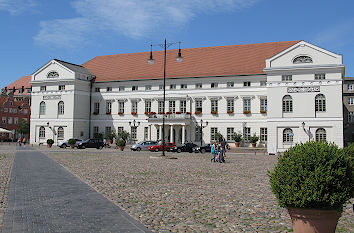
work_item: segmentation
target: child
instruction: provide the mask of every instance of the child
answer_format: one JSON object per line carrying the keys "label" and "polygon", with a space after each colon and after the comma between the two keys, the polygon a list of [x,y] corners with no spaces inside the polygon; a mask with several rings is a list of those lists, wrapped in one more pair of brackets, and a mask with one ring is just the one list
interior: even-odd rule
{"label": "child", "polygon": [[211,160],[211,161],[216,162],[216,156],[217,152],[216,154],[217,149],[216,146],[216,142],[214,142],[211,147],[211,152],[213,156]]}

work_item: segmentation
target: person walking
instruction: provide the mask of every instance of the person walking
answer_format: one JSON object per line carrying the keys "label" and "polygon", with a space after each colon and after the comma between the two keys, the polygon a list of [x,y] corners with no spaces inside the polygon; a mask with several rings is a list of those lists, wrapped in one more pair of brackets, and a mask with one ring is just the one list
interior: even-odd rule
{"label": "person walking", "polygon": [[219,163],[222,163],[223,161],[224,150],[223,149],[222,144],[223,143],[219,142],[218,147],[218,159],[217,159]]}
{"label": "person walking", "polygon": [[21,148],[22,142],[22,138],[20,138],[22,137],[18,138],[18,144]]}
{"label": "person walking", "polygon": [[213,158],[212,156],[211,162],[216,162],[217,147],[216,142],[214,142],[211,147],[211,151]]}
{"label": "person walking", "polygon": [[25,146],[26,142],[26,138],[24,137],[22,140],[23,145]]}

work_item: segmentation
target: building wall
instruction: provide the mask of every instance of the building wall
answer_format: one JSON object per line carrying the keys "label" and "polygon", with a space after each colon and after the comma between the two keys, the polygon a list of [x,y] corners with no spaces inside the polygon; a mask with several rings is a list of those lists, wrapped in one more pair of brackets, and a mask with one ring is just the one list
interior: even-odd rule
{"label": "building wall", "polygon": [[[343,108],[344,128],[344,132],[345,144],[347,145],[354,142],[354,117],[349,117],[350,113],[354,115],[354,103],[350,101],[350,103],[349,103],[349,99],[350,97],[353,101],[354,99],[354,77],[347,77],[344,79],[343,90]],[[351,90],[348,89],[348,85],[351,85],[353,89]],[[353,103],[353,104],[349,104],[351,103]]]}

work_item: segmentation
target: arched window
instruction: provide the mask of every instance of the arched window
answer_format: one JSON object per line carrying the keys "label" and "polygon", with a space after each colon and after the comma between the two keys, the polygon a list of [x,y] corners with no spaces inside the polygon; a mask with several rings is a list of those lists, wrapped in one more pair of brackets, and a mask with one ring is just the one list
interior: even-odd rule
{"label": "arched window", "polygon": [[57,135],[58,139],[64,139],[64,128],[63,127],[59,127],[57,131]]}
{"label": "arched window", "polygon": [[313,63],[312,58],[308,56],[300,56],[296,57],[293,61],[294,64],[309,63]]}
{"label": "arched window", "polygon": [[59,76],[58,72],[54,71],[52,71],[48,73],[47,78],[58,78]]}
{"label": "arched window", "polygon": [[41,126],[39,130],[39,138],[45,138],[45,127]]}
{"label": "arched window", "polygon": [[326,110],[326,99],[324,95],[322,94],[318,94],[317,96],[316,94],[315,101],[315,111],[318,112],[325,112]]}
{"label": "arched window", "polygon": [[284,128],[283,135],[283,142],[286,143],[292,143],[293,141],[293,137],[294,135],[292,129],[288,128],[286,128],[285,130]]}
{"label": "arched window", "polygon": [[44,101],[43,100],[40,104],[40,113],[38,114],[42,115],[45,115],[46,111],[46,105]]}
{"label": "arched window", "polygon": [[316,130],[316,133],[315,138],[317,142],[325,142],[326,140],[326,130],[322,128],[320,128]]}
{"label": "arched window", "polygon": [[282,104],[282,108],[283,112],[293,112],[293,104],[292,97],[290,95],[286,95],[283,97]]}
{"label": "arched window", "polygon": [[58,115],[64,115],[64,102],[62,101],[61,100],[58,104]]}

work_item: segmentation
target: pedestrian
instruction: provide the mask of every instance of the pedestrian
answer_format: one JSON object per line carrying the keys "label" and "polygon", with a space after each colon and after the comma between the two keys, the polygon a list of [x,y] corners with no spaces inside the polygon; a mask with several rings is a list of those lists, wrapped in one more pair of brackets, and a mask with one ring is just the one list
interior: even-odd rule
{"label": "pedestrian", "polygon": [[224,150],[221,142],[219,142],[218,147],[218,162],[221,163],[222,163],[224,159],[223,160]]}
{"label": "pedestrian", "polygon": [[22,140],[23,145],[27,144],[26,143],[26,139],[25,136]]}
{"label": "pedestrian", "polygon": [[21,148],[22,141],[22,138],[20,136],[18,139],[18,144]]}
{"label": "pedestrian", "polygon": [[214,142],[211,147],[211,152],[213,157],[212,157],[211,161],[216,162],[217,147],[216,142]]}
{"label": "pedestrian", "polygon": [[108,146],[107,145],[107,141],[105,137],[103,141],[104,147]]}

